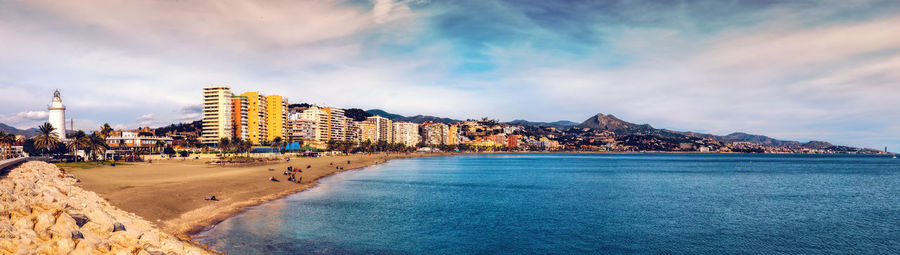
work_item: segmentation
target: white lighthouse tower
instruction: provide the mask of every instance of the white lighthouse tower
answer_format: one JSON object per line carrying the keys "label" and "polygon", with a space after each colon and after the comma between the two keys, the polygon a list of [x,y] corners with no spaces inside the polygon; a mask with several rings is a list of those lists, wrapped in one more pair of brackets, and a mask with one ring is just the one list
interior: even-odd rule
{"label": "white lighthouse tower", "polygon": [[49,122],[56,130],[54,131],[61,141],[66,139],[65,118],[65,107],[62,102],[59,90],[54,91],[54,96],[50,105],[48,108],[49,114]]}

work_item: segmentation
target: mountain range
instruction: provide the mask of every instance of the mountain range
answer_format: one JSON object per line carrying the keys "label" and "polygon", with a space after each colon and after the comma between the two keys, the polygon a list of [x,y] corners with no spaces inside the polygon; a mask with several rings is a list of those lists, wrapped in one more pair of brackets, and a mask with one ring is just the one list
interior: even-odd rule
{"label": "mountain range", "polygon": [[[819,149],[834,147],[831,143],[819,141],[812,141],[805,143],[797,141],[781,140],[761,135],[749,134],[741,132],[735,132],[724,136],[687,131],[687,132],[655,128],[648,124],[637,124],[622,120],[613,115],[599,114],[592,116],[580,123],[562,120],[553,122],[535,122],[524,120],[514,120],[503,124],[539,127],[550,127],[559,129],[578,128],[613,132],[619,135],[652,135],[666,137],[698,137],[712,139],[725,143],[746,142],[769,146],[801,146],[806,148]],[[393,114],[379,109],[366,110],[370,114],[381,116],[396,121],[420,123],[429,121],[443,123],[460,122],[454,119],[422,115],[408,117],[397,114]]]}
{"label": "mountain range", "polygon": [[[655,128],[648,124],[637,124],[622,120],[612,115],[599,114],[592,116],[579,124],[574,122],[564,120],[552,122],[535,122],[524,120],[514,120],[503,124],[537,127],[547,127],[559,129],[579,128],[613,132],[619,135],[652,135],[664,137],[698,137],[712,139],[725,143],[746,142],[770,146],[800,146],[813,149],[820,149],[834,147],[831,143],[820,141],[812,141],[804,143],[796,141],[774,139],[766,136],[737,132],[722,136],[695,132],[686,132]],[[439,123],[452,123],[461,121],[455,119],[424,115],[406,116],[391,113],[378,109],[372,109],[364,112],[373,115],[378,115],[396,121],[422,123],[429,121]],[[22,135],[29,137],[37,134],[38,130],[34,128],[23,130],[4,124],[0,122],[0,131],[17,135]]]}
{"label": "mountain range", "polygon": [[1,123],[0,124],[0,131],[16,135],[22,135],[28,137],[32,136],[38,133],[39,132],[36,128],[32,128],[24,130],[18,129],[14,127]]}

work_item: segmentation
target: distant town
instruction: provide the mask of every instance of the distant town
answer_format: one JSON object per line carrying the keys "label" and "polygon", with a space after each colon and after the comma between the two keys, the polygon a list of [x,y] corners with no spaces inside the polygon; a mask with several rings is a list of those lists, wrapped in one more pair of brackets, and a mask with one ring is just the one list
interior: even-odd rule
{"label": "distant town", "polygon": [[892,154],[887,151],[835,145],[820,141],[801,142],[777,140],[764,136],[738,133],[722,136],[701,133],[672,131],[626,122],[611,115],[597,114],[580,123],[564,121],[547,123],[518,120],[504,123],[489,118],[461,120],[428,116],[406,117],[378,110],[346,109],[302,103],[290,103],[285,96],[255,92],[234,93],[228,86],[211,86],[202,88],[202,120],[159,127],[143,127],[131,130],[113,130],[107,123],[90,134],[66,126],[65,109],[59,91],[55,92],[50,106],[48,123],[30,130],[20,130],[0,124],[0,156],[6,158],[28,154],[78,158],[135,160],[146,154],[165,154],[184,157],[196,153],[267,153],[290,152],[313,154],[321,152],[344,153],[387,151],[408,152],[513,151],[639,152],[762,153],[828,154]]}

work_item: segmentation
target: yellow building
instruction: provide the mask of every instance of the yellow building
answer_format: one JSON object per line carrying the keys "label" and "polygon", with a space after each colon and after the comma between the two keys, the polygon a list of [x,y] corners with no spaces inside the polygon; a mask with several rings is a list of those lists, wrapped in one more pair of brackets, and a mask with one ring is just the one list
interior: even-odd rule
{"label": "yellow building", "polygon": [[264,143],[268,137],[268,107],[267,98],[258,92],[245,92],[240,95],[247,98],[247,136],[253,145],[258,145]]}
{"label": "yellow building", "polygon": [[287,117],[287,99],[279,95],[271,95],[266,97],[267,103],[268,103],[267,108],[268,122],[267,120],[268,130],[267,141],[273,141],[277,137],[284,139],[285,135],[284,128]]}

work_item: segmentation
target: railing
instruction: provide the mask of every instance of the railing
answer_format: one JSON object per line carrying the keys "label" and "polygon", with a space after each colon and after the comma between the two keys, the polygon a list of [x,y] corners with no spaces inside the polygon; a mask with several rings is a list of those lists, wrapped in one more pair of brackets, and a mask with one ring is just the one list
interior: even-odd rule
{"label": "railing", "polygon": [[21,163],[26,161],[26,158],[22,157],[18,157],[16,158],[8,159],[4,160],[0,160],[0,173],[5,173],[7,170],[7,168],[11,168]]}

